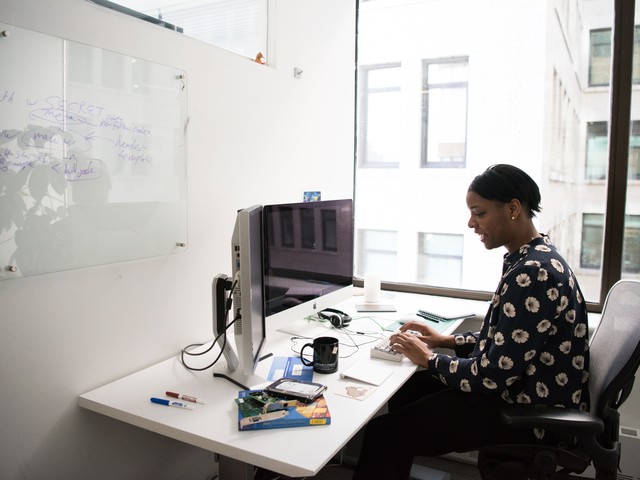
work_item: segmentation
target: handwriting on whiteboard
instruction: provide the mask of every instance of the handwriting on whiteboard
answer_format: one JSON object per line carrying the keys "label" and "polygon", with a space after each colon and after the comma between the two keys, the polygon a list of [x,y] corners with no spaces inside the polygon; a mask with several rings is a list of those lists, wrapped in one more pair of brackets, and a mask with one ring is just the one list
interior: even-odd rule
{"label": "handwriting on whiteboard", "polygon": [[68,181],[93,180],[102,176],[104,161],[150,166],[154,163],[154,156],[148,152],[148,144],[154,133],[149,127],[131,122],[123,115],[110,111],[107,107],[86,101],[65,99],[59,96],[51,96],[41,99],[22,97],[14,90],[0,91],[0,113],[4,107],[15,106],[24,112],[26,126],[18,128],[0,128],[0,173],[11,171],[15,172],[44,166],[61,175]]}

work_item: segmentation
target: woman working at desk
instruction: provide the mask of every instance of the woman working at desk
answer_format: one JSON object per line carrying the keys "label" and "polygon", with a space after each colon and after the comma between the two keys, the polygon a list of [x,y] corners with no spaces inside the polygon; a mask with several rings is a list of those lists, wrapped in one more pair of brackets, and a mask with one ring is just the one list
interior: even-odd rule
{"label": "woman working at desk", "polygon": [[[391,479],[408,479],[414,456],[433,456],[503,443],[557,441],[541,430],[508,430],[500,427],[498,419],[499,410],[505,403],[557,405],[575,409],[588,409],[588,330],[586,305],[574,274],[547,237],[537,232],[532,220],[540,208],[540,193],[537,185],[524,171],[510,165],[495,165],[474,179],[469,187],[466,199],[470,214],[468,224],[479,236],[486,249],[506,248],[502,275],[479,333],[443,335],[423,323],[409,322],[390,338],[394,348],[422,367],[389,401],[389,413],[375,418],[366,427],[363,445],[354,480],[378,478]],[[434,347],[452,348],[456,356],[433,352]],[[402,333],[409,329],[421,332],[421,337]]]}

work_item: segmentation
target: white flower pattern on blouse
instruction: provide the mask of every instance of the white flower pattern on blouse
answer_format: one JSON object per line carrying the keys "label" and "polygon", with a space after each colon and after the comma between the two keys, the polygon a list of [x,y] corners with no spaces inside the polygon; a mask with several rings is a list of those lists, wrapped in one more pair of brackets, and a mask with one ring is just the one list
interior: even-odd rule
{"label": "white flower pattern on blouse", "polygon": [[[508,403],[553,405],[585,410],[589,409],[588,384],[588,327],[586,306],[573,273],[547,236],[535,239],[512,254],[505,256],[501,281],[496,289],[480,332],[476,333],[469,332],[455,335],[456,355],[435,354],[429,361],[429,368],[436,372],[442,382],[464,392],[495,392]],[[545,431],[536,431],[541,439]]]}

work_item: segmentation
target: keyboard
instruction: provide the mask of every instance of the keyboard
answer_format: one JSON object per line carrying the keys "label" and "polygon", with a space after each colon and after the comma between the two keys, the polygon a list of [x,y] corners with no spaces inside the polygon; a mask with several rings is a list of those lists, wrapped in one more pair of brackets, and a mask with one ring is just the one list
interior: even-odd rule
{"label": "keyboard", "polygon": [[370,355],[373,358],[378,358],[397,362],[401,362],[404,358],[404,354],[392,350],[389,344],[389,337],[383,337],[371,348]]}
{"label": "keyboard", "polygon": [[[385,336],[378,341],[372,348],[369,355],[373,358],[378,358],[392,361],[401,362],[405,357],[405,355],[394,350],[390,347],[389,342],[389,337]],[[415,335],[420,335],[420,333],[416,331],[412,330],[408,330],[404,333]]]}

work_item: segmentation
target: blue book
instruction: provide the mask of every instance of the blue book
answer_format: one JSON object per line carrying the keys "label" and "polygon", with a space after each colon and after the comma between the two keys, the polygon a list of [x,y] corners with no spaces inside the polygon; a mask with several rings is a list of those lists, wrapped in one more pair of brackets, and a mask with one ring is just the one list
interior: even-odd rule
{"label": "blue book", "polygon": [[267,380],[277,380],[283,378],[289,378],[301,381],[311,382],[313,379],[313,367],[304,365],[299,357],[273,357],[272,364]]}

